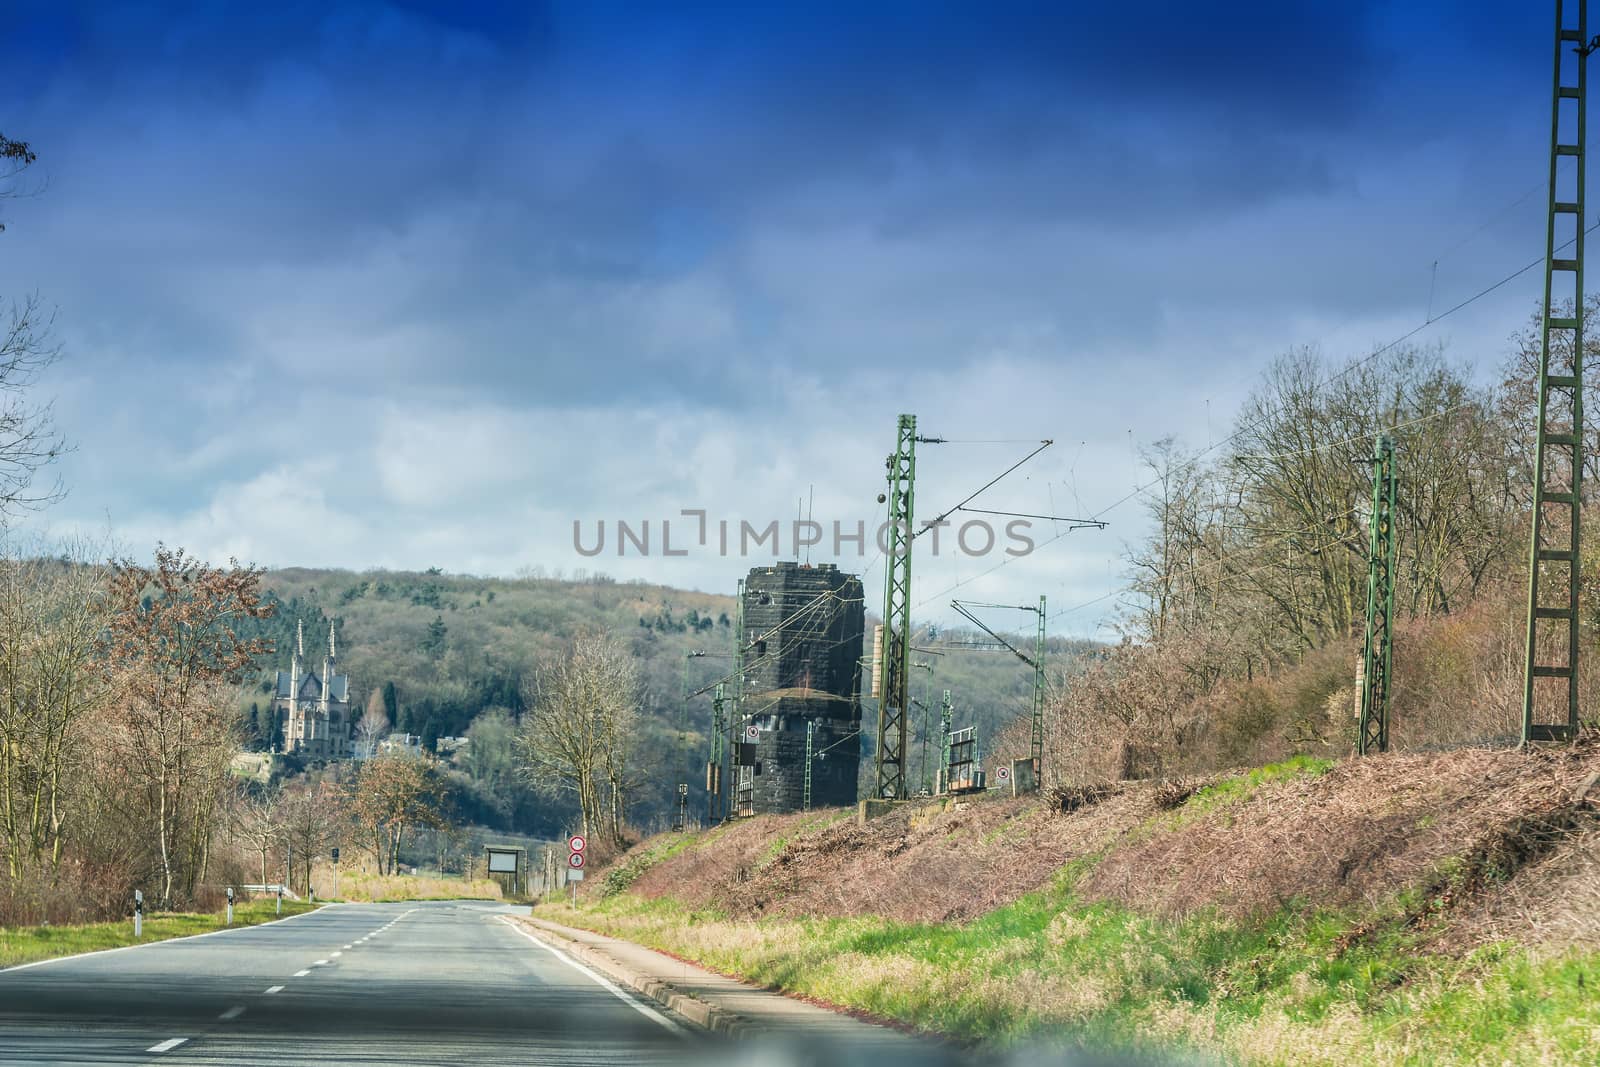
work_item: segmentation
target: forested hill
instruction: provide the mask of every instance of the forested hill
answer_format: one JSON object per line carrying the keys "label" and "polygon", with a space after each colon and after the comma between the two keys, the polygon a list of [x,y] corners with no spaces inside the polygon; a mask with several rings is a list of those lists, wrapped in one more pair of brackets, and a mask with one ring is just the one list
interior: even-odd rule
{"label": "forested hill", "polygon": [[[662,779],[683,780],[702,758],[710,715],[709,697],[690,701],[687,724],[680,694],[729,675],[733,668],[735,597],[592,577],[579,580],[536,577],[486,578],[435,572],[350,571],[290,568],[268,571],[263,584],[279,605],[276,615],[259,626],[279,651],[264,659],[252,744],[264,748],[271,671],[287,668],[297,622],[304,624],[307,666],[319,671],[326,651],[329,620],[335,624],[340,670],[350,674],[353,703],[364,706],[376,692],[386,705],[394,729],[433,738],[465,735],[485,712],[499,707],[520,716],[527,686],[540,664],[556,656],[571,637],[585,628],[606,628],[626,640],[639,660],[646,690],[647,742],[640,750],[664,765]],[[1032,674],[1010,654],[986,654],[950,647],[946,655],[921,657],[934,662],[934,672],[916,671],[912,694],[937,709],[939,690],[952,689],[958,726],[978,725],[981,737],[991,737],[1029,705]],[[1080,645],[1055,644],[1052,667],[1075,670]],[[946,630],[937,643],[953,647],[972,635]],[[652,798],[641,795],[642,812],[656,810]],[[877,711],[868,701],[868,722]]]}

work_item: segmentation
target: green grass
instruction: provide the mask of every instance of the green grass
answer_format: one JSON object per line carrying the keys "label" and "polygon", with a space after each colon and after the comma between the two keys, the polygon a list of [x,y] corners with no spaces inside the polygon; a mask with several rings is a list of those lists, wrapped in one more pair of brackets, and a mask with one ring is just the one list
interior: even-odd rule
{"label": "green grass", "polygon": [[747,980],[868,1012],[968,1041],[1005,1046],[1046,1034],[1062,1034],[1118,1049],[1199,1049],[1239,1064],[1588,1064],[1600,1026],[1600,954],[1579,952],[1544,958],[1507,943],[1459,959],[1428,952],[1394,906],[1364,922],[1365,937],[1349,938],[1359,916],[1289,907],[1264,922],[1240,924],[1207,914],[1172,922],[1077,898],[1072,888],[1079,864],[1047,887],[965,925],[898,922],[875,917],[739,922],[716,913],[622,894],[574,912],[564,906],[542,914],[683,955]]}
{"label": "green grass", "polygon": [[1268,764],[1228,778],[1200,790],[1181,809],[1194,813],[1201,813],[1249,799],[1264,786],[1301,777],[1316,777],[1325,773],[1335,765],[1333,760],[1300,755],[1276,764]]}
{"label": "green grass", "polygon": [[[0,928],[0,968],[39,960],[136,944],[131,917],[123,921],[77,925],[16,928]],[[224,928],[225,914],[177,913],[149,914],[144,919],[142,941],[150,942],[208,932]],[[276,919],[274,900],[257,900],[235,906],[234,926],[256,925]],[[285,900],[283,906],[283,917],[313,910],[319,905]]]}

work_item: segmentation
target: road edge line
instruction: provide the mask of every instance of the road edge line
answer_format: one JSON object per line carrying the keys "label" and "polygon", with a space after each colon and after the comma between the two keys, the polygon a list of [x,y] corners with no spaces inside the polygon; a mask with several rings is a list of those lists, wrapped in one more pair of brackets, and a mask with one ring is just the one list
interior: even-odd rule
{"label": "road edge line", "polygon": [[321,905],[313,910],[245,926],[231,927],[199,933],[136,943],[32,961],[0,968],[0,976],[13,972],[57,963],[137,949],[158,947],[162,945],[231,933],[241,933],[317,914],[337,907],[350,906],[353,902],[334,902]]}
{"label": "road edge line", "polygon": [[675,986],[667,980],[639,972],[599,949],[568,937],[529,916],[526,920],[509,919],[521,933],[554,950],[558,943],[561,951],[585,960],[641,994],[653,1000],[705,1030],[733,1037],[747,1037],[768,1031],[760,1021],[706,1001]]}
{"label": "road edge line", "polygon": [[640,1013],[679,1035],[687,1032],[683,1025],[624,992],[606,977],[574,957],[580,955],[629,987],[678,1015],[707,1029],[713,1029],[674,1002],[686,1000],[714,1012],[720,1011],[667,985],[674,997],[666,998],[649,988],[643,988],[632,974],[612,961],[609,968],[589,953],[580,953],[572,945],[556,946],[538,935],[539,931],[528,929],[513,917],[502,915],[498,919],[511,930],[548,952],[562,962],[584,974]]}

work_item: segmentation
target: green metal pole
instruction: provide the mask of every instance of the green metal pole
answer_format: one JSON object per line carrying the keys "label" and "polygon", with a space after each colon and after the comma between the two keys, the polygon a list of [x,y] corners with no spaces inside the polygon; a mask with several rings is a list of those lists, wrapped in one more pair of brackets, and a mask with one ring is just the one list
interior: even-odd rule
{"label": "green metal pole", "polygon": [[887,458],[887,558],[883,623],[885,630],[882,694],[880,698],[876,756],[876,793],[883,799],[904,799],[906,795],[907,688],[910,665],[910,598],[914,503],[916,416],[904,413],[898,417],[896,450]]}
{"label": "green metal pole", "polygon": [[940,770],[945,774],[945,793],[949,790],[948,772],[949,772],[951,746],[950,738],[953,719],[953,707],[951,697],[951,691],[947,689],[943,691],[941,710]]}
{"label": "green metal pole", "polygon": [[724,703],[724,685],[718,682],[713,691],[712,716],[710,735],[710,756],[708,762],[708,823],[714,823],[720,820],[725,810],[726,778],[723,772],[726,722]]}
{"label": "green metal pole", "polygon": [[740,719],[744,689],[745,661],[744,654],[745,638],[745,578],[740,578],[737,583],[736,617],[734,631],[735,672],[733,682],[732,705],[728,715],[729,745],[729,774],[724,788],[726,817],[730,819],[739,814],[737,807],[740,793],[742,769],[739,765],[736,756],[741,735]]}
{"label": "green metal pole", "polygon": [[1388,751],[1394,591],[1396,483],[1392,439],[1381,434],[1376,440],[1373,459],[1373,493],[1370,532],[1369,573],[1359,727],[1357,749],[1359,754]]}
{"label": "green metal pole", "polygon": [[1046,623],[1047,618],[1046,597],[1039,595],[1038,622],[1034,657],[1035,673],[1032,715],[1031,754],[1035,785],[1039,789],[1043,786],[1042,778],[1044,743],[1045,667]]}

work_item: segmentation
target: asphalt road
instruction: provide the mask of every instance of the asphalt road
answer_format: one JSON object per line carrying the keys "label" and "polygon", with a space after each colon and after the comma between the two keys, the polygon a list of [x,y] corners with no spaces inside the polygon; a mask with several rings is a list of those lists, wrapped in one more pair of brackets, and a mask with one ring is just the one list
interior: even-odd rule
{"label": "asphalt road", "polygon": [[0,1064],[291,1064],[673,1064],[723,1058],[709,1037],[523,934],[499,917],[516,908],[463,902],[333,906],[283,922],[0,971]]}

